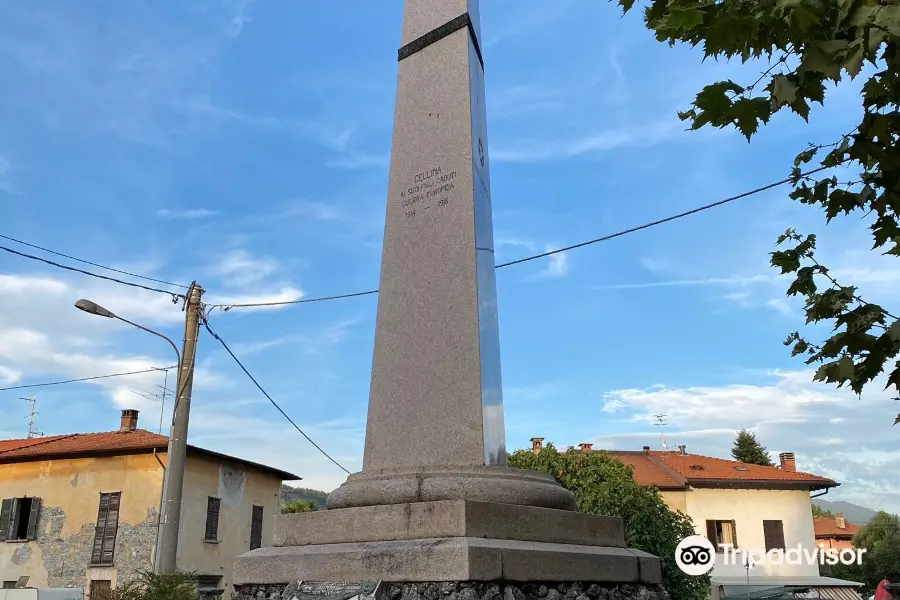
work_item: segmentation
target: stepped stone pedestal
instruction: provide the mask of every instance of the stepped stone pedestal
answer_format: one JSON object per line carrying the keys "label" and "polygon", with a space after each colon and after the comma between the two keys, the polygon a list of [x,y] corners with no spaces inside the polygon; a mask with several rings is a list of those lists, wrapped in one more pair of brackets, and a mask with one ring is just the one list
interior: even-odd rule
{"label": "stepped stone pedestal", "polygon": [[505,600],[549,599],[595,583],[596,599],[609,587],[620,586],[620,597],[664,598],[658,558],[626,547],[621,519],[576,513],[574,497],[548,475],[507,467],[502,394],[489,167],[478,0],[405,0],[399,66],[381,275],[363,468],[329,495],[327,511],[277,516],[274,546],[258,549],[237,558],[234,574],[238,594],[294,594],[298,581],[329,584],[361,582],[396,582],[389,599],[423,593],[434,585],[465,600],[492,599],[498,588],[489,582],[504,582]]}

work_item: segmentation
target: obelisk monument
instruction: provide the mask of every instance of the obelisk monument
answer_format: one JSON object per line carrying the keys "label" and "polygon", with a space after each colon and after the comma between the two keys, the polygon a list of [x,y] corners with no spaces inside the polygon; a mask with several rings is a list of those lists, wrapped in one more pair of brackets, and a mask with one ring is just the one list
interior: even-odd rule
{"label": "obelisk monument", "polygon": [[503,412],[483,60],[477,0],[405,0],[399,62],[381,274],[363,468],[328,496],[328,510],[277,517],[274,547],[257,549],[236,559],[234,584],[286,584],[293,581],[352,582],[566,581],[658,584],[661,575],[658,558],[626,547],[621,519],[576,513],[573,495],[548,475],[507,467]]}

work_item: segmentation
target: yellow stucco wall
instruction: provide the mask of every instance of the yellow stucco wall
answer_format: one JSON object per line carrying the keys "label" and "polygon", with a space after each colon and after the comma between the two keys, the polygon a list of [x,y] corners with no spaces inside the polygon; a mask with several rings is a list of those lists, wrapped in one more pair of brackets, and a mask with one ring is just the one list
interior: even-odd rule
{"label": "yellow stucco wall", "polygon": [[667,506],[672,510],[680,511],[683,513],[687,514],[687,500],[686,498],[687,492],[683,491],[664,491],[659,493]]}
{"label": "yellow stucco wall", "polygon": [[[84,587],[87,593],[90,579],[110,580],[112,584],[133,576],[136,569],[151,568],[159,503],[166,455],[161,453],[98,458],[51,460],[0,464],[0,498],[41,497],[38,540],[29,542],[0,542],[0,581],[12,581],[23,575],[30,576],[29,585],[36,587]],[[237,555],[249,551],[252,505],[264,506],[262,546],[272,545],[274,518],[280,511],[281,480],[278,476],[236,463],[192,454],[187,460],[179,536],[178,569],[207,575],[220,574],[226,587],[225,599],[230,597],[233,562]],[[122,492],[114,568],[92,568],[88,565],[101,492]],[[221,498],[218,544],[204,543],[207,503],[209,496]]]}
{"label": "yellow stucco wall", "polygon": [[29,542],[0,542],[0,580],[11,581],[25,574],[30,577],[29,586],[69,585],[62,581],[83,573],[81,581],[71,581],[72,585],[88,587],[88,579],[111,579],[115,585],[116,569],[91,569],[88,565],[94,528],[97,520],[100,493],[121,492],[119,529],[129,525],[136,526],[155,518],[162,486],[163,470],[152,454],[110,457],[56,460],[0,464],[0,498],[41,497],[41,509],[38,523],[40,540]]}
{"label": "yellow stucco wall", "polygon": [[[274,516],[280,513],[281,480],[278,476],[232,463],[204,457],[191,457],[186,466],[185,485],[179,534],[178,568],[184,571],[195,571],[200,574],[221,575],[226,588],[225,598],[230,598],[234,558],[250,550],[250,540],[252,505],[263,506],[262,547],[271,546],[274,532]],[[220,498],[220,512],[217,544],[204,542],[208,497]]]}

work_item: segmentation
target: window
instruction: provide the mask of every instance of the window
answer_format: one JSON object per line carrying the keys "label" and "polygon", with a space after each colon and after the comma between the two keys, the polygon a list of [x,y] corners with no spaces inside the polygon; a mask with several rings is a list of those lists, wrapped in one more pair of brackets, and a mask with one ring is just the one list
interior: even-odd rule
{"label": "window", "polygon": [[707,532],[707,537],[716,547],[718,551],[724,551],[724,547],[729,545],[733,548],[737,547],[736,529],[734,520],[706,520]]}
{"label": "window", "polygon": [[250,542],[250,550],[261,548],[261,543],[263,519],[263,515],[264,511],[262,506],[253,505],[252,510],[251,529]]}
{"label": "window", "polygon": [[89,600],[106,600],[111,592],[111,580],[93,580],[90,582],[89,595]]}
{"label": "window", "polygon": [[219,523],[220,505],[220,498],[208,497],[208,501],[206,517],[206,523],[204,541],[211,542],[217,541],[217,536]]}
{"label": "window", "polygon": [[779,520],[763,520],[763,526],[766,551],[774,549],[785,549],[785,543],[783,521]]}
{"label": "window", "polygon": [[114,493],[101,493],[100,497],[98,515],[90,563],[91,566],[113,566],[121,495],[121,491]]}
{"label": "window", "polygon": [[0,540],[15,541],[35,540],[37,536],[39,511],[41,502],[40,498],[26,498],[3,499],[0,505]]}
{"label": "window", "polygon": [[222,587],[222,577],[215,575],[197,575],[197,591],[199,600],[208,600],[220,598],[225,591]]}

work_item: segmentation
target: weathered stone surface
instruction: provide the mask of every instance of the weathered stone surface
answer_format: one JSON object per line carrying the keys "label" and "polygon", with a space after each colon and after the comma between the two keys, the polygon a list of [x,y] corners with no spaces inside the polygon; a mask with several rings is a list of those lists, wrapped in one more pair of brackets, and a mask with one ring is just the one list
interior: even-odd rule
{"label": "weathered stone surface", "polygon": [[657,571],[643,572],[641,568],[642,554],[625,548],[465,537],[366,542],[261,548],[238,557],[235,562],[234,583],[239,585],[258,584],[271,584],[293,579],[313,581],[342,581],[365,580],[420,582],[437,580],[446,581],[570,581],[574,580],[619,583],[630,582],[655,584],[660,582]]}
{"label": "weathered stone surface", "polygon": [[452,537],[469,537],[617,547],[625,547],[624,531],[621,519],[560,510],[516,505],[455,500],[438,502],[426,502],[362,507],[282,515],[276,516],[275,547],[342,543]]}
{"label": "weathered stone surface", "polygon": [[[86,586],[85,573],[90,562],[95,526],[91,524],[84,526],[72,536],[63,537],[62,533],[66,520],[66,513],[58,507],[43,505],[39,514],[37,539],[21,545],[13,555],[25,558],[33,553],[33,546],[40,548],[41,559],[48,575],[47,587],[61,588],[70,586],[81,587]],[[145,520],[137,525],[119,523],[114,559],[119,580],[123,581],[136,576],[138,571],[151,568],[151,554],[155,541],[157,522],[156,510],[150,509]]]}
{"label": "weathered stone surface", "polygon": [[[504,581],[487,583],[479,582],[430,582],[382,584],[374,600],[506,600],[558,600],[565,598],[600,600],[671,600],[666,591],[658,586],[629,584],[607,587],[593,583],[553,583],[547,584]],[[273,600],[293,600],[298,587],[298,581],[285,584],[236,586],[230,600],[255,600],[262,598]]]}

